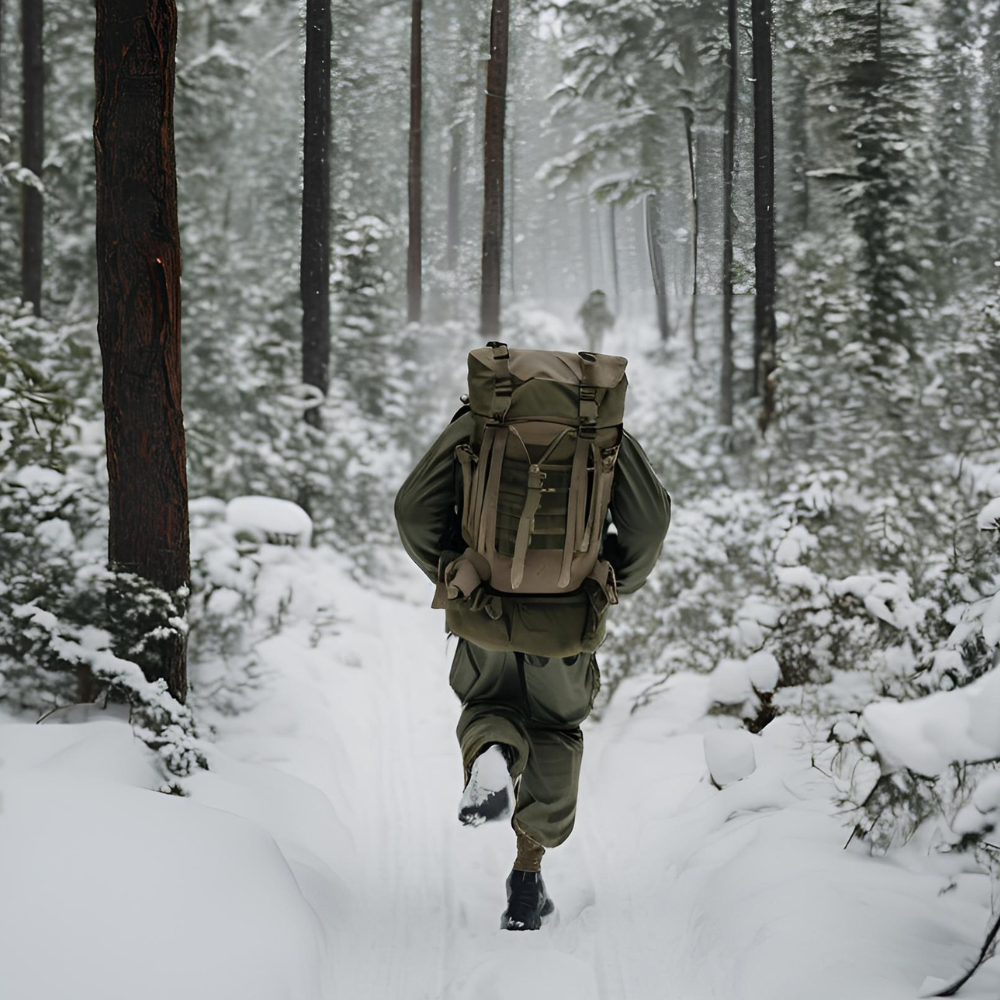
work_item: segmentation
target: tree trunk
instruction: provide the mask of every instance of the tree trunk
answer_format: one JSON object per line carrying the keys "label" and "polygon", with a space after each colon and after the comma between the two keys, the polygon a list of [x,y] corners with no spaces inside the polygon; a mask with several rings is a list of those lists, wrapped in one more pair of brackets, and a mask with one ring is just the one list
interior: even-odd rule
{"label": "tree trunk", "polygon": [[[43,42],[43,0],[22,0],[21,17],[23,84],[23,106],[21,148],[21,164],[41,180],[44,155],[44,65]],[[23,301],[32,303],[36,315],[41,315],[42,295],[43,241],[43,194],[31,184],[22,184],[21,253],[21,294]]]}
{"label": "tree trunk", "polygon": [[733,269],[733,180],[735,153],[736,105],[738,81],[738,13],[737,0],[728,0],[728,76],[725,111],[723,149],[723,212],[724,216],[723,235],[723,312],[719,412],[719,424],[729,428],[733,422],[733,293],[732,287]]}
{"label": "tree trunk", "polygon": [[[302,331],[302,364],[303,382],[316,387],[325,398],[329,389],[330,347],[330,173],[329,164],[331,113],[331,43],[332,31],[331,0],[306,0],[306,49],[304,83],[303,205],[302,214],[300,285],[303,312]],[[321,425],[321,408],[317,406],[305,411],[305,419],[316,428]]]}
{"label": "tree trunk", "polygon": [[504,203],[504,154],[509,23],[509,0],[492,0],[490,40],[490,57],[487,68],[484,139],[484,204],[482,242],[481,317],[481,334],[488,340],[497,340],[500,334],[501,277]]}
{"label": "tree trunk", "polygon": [[697,320],[699,285],[699,259],[698,255],[699,227],[700,223],[694,137],[693,133],[694,111],[686,106],[682,111],[684,121],[689,173],[692,231],[691,241],[692,253],[692,293],[689,322],[689,334],[693,360],[698,359]]}
{"label": "tree trunk", "polygon": [[771,0],[752,0],[751,9],[753,46],[754,108],[754,151],[755,159],[754,182],[755,212],[755,291],[754,388],[756,395],[763,394],[763,405],[760,420],[761,432],[766,430],[774,415],[775,404],[773,378],[776,362],[777,339],[775,315],[776,277],[774,198],[774,152],[772,88]]}
{"label": "tree trunk", "polygon": [[[173,129],[177,13],[175,0],[96,0],[96,103],[94,127],[96,155],[98,300],[98,331],[104,369],[103,385],[109,482],[109,560],[113,570],[136,574],[179,599],[190,580],[185,437],[181,404],[181,267]],[[148,652],[136,657],[148,679],[164,678],[172,695],[182,702],[186,696],[186,641],[176,633],[153,660]]]}
{"label": "tree trunk", "polygon": [[612,201],[609,206],[609,253],[611,261],[613,288],[615,307],[614,311],[616,315],[620,314],[621,308],[620,277],[616,227],[616,204]]}
{"label": "tree trunk", "polygon": [[509,241],[508,253],[509,257],[508,267],[509,273],[511,298],[512,302],[516,297],[515,254],[515,243],[516,237],[515,228],[516,192],[516,135],[514,122],[510,122],[510,131],[509,160],[510,165],[509,174],[509,209],[507,226]]}
{"label": "tree trunk", "polygon": [[666,343],[671,335],[669,320],[669,304],[666,289],[666,282],[662,243],[662,215],[661,196],[659,192],[647,194],[645,201],[645,227],[648,255],[655,296],[658,328],[662,342]]}
{"label": "tree trunk", "polygon": [[408,191],[409,203],[409,236],[407,272],[408,323],[420,323],[422,310],[422,16],[423,0],[412,0],[411,15],[410,105],[409,162]]}
{"label": "tree trunk", "polygon": [[450,128],[450,150],[447,195],[447,232],[446,269],[453,274],[458,268],[461,239],[461,204],[463,148],[462,122],[455,122]]}

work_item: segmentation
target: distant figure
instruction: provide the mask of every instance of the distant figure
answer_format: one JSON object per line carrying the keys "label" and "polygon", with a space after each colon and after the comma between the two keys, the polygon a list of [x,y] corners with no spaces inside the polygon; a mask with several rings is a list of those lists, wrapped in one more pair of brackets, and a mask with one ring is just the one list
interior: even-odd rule
{"label": "distant figure", "polygon": [[615,316],[608,307],[606,294],[600,290],[593,290],[578,311],[577,316],[581,322],[587,339],[588,350],[593,353],[600,353],[604,335],[613,328],[615,323]]}

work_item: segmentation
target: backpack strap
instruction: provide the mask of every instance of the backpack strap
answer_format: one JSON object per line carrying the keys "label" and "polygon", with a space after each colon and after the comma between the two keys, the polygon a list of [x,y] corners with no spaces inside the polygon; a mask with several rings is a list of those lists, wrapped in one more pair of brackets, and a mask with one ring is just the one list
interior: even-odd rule
{"label": "backpack strap", "polygon": [[505,343],[493,341],[486,344],[493,351],[494,383],[494,392],[491,408],[493,420],[501,424],[505,419],[510,406],[513,388],[513,381],[509,368],[509,349]]}
{"label": "backpack strap", "polygon": [[534,519],[540,505],[546,474],[542,468],[562,441],[573,429],[568,427],[558,434],[537,462],[532,462],[528,450],[514,426],[509,429],[521,443],[529,462],[526,497],[519,520],[511,568],[511,589],[518,589],[523,581],[524,565],[534,526]]}
{"label": "backpack strap", "polygon": [[[496,529],[502,467],[509,433],[508,426],[487,427],[487,434],[493,430],[493,441],[490,456],[488,475],[485,481],[485,488],[482,493],[482,502],[479,509],[480,521],[477,550],[492,563],[496,549]],[[486,450],[486,437],[480,455],[485,458]]]}

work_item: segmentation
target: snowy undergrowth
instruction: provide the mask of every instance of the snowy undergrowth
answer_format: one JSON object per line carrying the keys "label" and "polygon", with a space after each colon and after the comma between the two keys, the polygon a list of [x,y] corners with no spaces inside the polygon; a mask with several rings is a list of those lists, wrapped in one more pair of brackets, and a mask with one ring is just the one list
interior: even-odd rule
{"label": "snowy undergrowth", "polygon": [[[139,981],[145,997],[304,998],[421,996],[459,1000],[506,1000],[530,987],[544,994],[571,987],[579,998],[654,1000],[679,992],[689,1000],[800,1000],[911,1000],[927,975],[945,980],[975,949],[990,882],[952,856],[924,855],[915,847],[878,861],[850,837],[839,809],[837,747],[819,749],[806,723],[785,715],[756,736],[741,732],[735,719],[711,715],[713,678],[687,672],[672,676],[661,696],[635,714],[630,707],[653,675],[627,678],[599,723],[589,724],[578,828],[566,845],[546,858],[546,878],[559,910],[539,935],[510,935],[498,930],[504,879],[514,855],[510,829],[462,829],[455,818],[462,776],[453,727],[459,706],[446,685],[448,653],[438,617],[428,607],[430,586],[399,556],[393,585],[383,594],[356,586],[349,563],[330,550],[263,544],[254,551],[257,685],[244,691],[240,707],[199,694],[196,698],[208,768],[185,780],[187,797],[159,795],[155,759],[117,712],[63,711],[35,727],[13,719],[0,728],[0,876],[7,888],[0,903],[0,952],[11,997],[132,997]],[[751,752],[736,781],[706,763],[706,741],[720,732],[740,738]],[[994,996],[1000,976],[988,968],[969,997]],[[45,962],[41,948],[57,947],[66,961]],[[106,941],[115,941],[115,961],[106,960]]]}

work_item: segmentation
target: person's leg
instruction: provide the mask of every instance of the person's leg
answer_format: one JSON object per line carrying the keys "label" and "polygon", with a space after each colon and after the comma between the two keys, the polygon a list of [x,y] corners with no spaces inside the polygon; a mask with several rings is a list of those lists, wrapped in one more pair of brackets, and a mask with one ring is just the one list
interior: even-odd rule
{"label": "person's leg", "polygon": [[528,753],[520,777],[513,825],[519,837],[517,864],[524,870],[538,870],[544,849],[557,846],[566,840],[574,827],[584,740],[579,726],[589,714],[599,688],[599,670],[593,654],[582,654],[576,658],[556,659],[528,656],[521,657],[527,703],[526,733],[528,740]]}
{"label": "person's leg", "polygon": [[528,758],[528,739],[521,710],[522,697],[517,660],[513,654],[486,650],[460,639],[453,661],[450,678],[451,686],[463,704],[457,728],[457,735],[462,753],[465,779],[468,783],[474,761],[490,744],[499,744],[511,748],[510,774],[515,779],[523,770]]}

